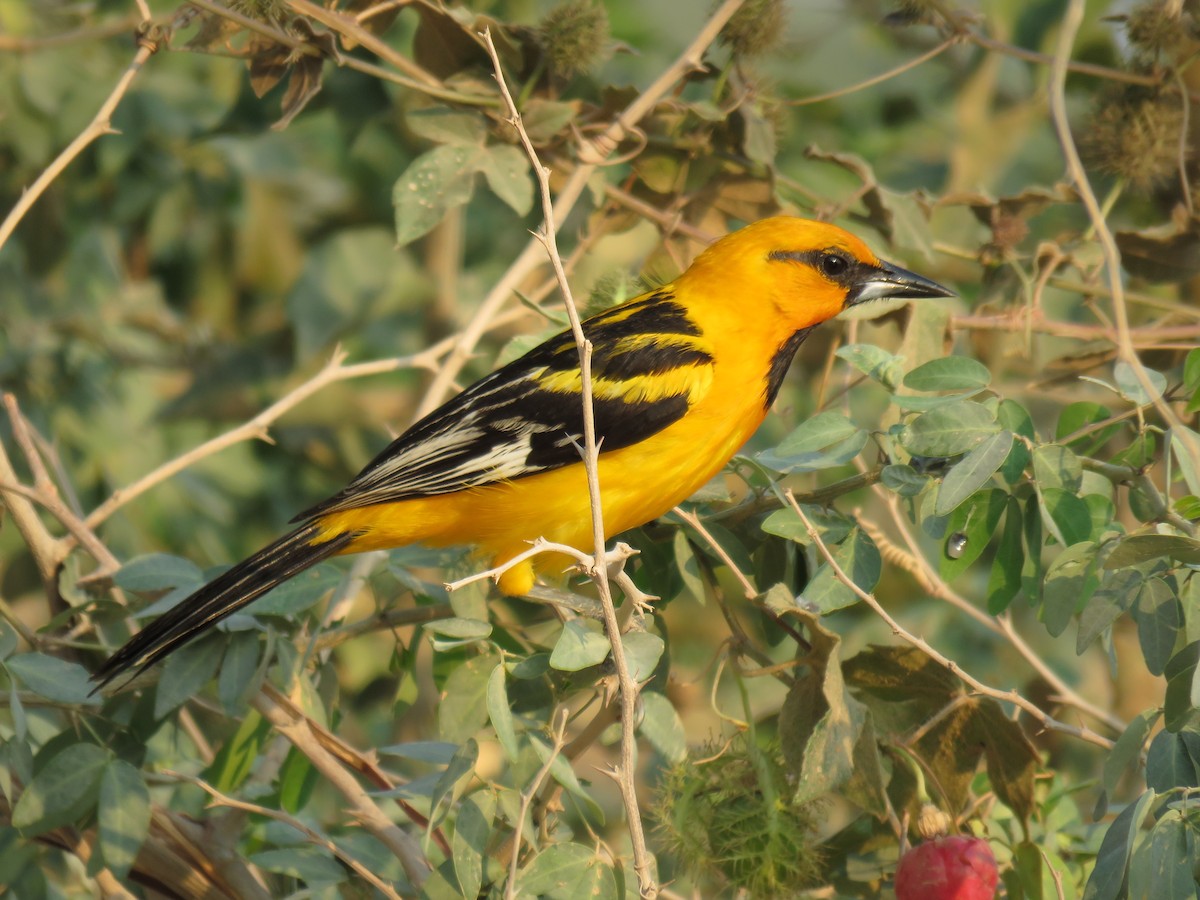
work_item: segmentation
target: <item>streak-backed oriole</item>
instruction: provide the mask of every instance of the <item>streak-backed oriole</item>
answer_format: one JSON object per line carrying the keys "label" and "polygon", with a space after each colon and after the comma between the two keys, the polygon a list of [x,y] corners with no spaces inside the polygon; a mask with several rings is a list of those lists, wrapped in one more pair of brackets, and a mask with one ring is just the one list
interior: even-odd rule
{"label": "streak-backed oriole", "polygon": [[[676,281],[585,320],[582,330],[594,346],[592,365],[595,427],[600,447],[598,471],[606,538],[645,523],[687,498],[719,471],[762,422],[801,343],[814,327],[853,305],[875,299],[949,296],[952,292],[925,278],[877,258],[860,239],[833,225],[791,217],[774,217],[754,223],[711,244]],[[104,684],[130,668],[145,667],[299,572],[333,555],[409,545],[476,545],[498,566],[526,549],[538,537],[580,548],[592,547],[591,518],[585,471],[577,447],[583,431],[580,363],[572,333],[563,332],[471,386],[391,442],[344,490],[296,517],[298,528],[211,581],[145,628],[107,660],[94,677]],[[537,557],[509,569],[500,580],[500,590],[515,596],[529,591],[535,580],[534,565],[561,567],[562,560]]]}

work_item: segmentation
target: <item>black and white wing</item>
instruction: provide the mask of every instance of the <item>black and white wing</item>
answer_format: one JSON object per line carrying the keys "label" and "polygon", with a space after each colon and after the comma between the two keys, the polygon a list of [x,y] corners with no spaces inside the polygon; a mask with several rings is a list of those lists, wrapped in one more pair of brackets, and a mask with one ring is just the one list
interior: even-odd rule
{"label": "black and white wing", "polygon": [[[573,336],[566,330],[478,382],[418,422],[389,445],[341,492],[295,518],[296,522],[330,512],[439,494],[509,480],[578,462],[583,429],[579,359]],[[592,377],[594,419],[602,453],[638,443],[679,419],[701,398],[711,382],[713,359],[700,330],[668,291],[657,291],[602,313],[584,322],[584,331],[593,345]]]}

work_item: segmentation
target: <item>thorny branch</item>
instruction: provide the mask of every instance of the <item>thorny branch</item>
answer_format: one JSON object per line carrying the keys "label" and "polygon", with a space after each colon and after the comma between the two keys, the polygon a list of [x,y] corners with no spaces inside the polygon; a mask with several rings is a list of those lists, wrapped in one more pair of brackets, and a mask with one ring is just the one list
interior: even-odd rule
{"label": "thorny branch", "polygon": [[[599,480],[599,448],[595,429],[591,374],[592,344],[584,334],[556,241],[556,223],[548,170],[543,166],[522,122],[521,117],[506,83],[501,64],[489,31],[485,31],[483,37],[493,64],[496,79],[514,127],[530,160],[540,191],[545,221],[538,237],[543,244],[556,274],[580,357],[584,436],[582,456],[586,472],[591,510],[595,560],[602,560],[605,554],[605,532],[602,517],[601,487]],[[646,843],[635,783],[637,710],[639,687],[630,674],[608,576],[607,565],[595,565],[589,574],[596,585],[602,606],[603,618],[620,687],[622,709],[620,762],[615,773],[622,795],[642,897],[654,898],[659,893],[652,862]]]}

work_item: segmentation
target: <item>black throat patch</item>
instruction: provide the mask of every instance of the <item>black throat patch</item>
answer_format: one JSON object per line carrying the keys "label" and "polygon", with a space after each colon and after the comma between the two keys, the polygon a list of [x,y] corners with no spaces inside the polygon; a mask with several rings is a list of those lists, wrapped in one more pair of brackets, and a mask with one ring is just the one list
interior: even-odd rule
{"label": "black throat patch", "polygon": [[765,408],[769,409],[773,404],[780,389],[784,378],[796,353],[805,339],[815,326],[811,326],[796,332],[787,339],[772,356],[765,387]]}

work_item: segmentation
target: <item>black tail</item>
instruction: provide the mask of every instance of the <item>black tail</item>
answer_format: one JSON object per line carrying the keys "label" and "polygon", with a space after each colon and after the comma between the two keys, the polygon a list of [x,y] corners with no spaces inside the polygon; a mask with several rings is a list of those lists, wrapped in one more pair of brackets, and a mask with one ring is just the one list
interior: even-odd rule
{"label": "black tail", "polygon": [[358,535],[346,532],[327,541],[313,542],[320,527],[310,523],[294,531],[238,564],[189,596],[142,630],[111,656],[91,677],[97,684],[93,693],[130,669],[144,670],[180,646],[201,634],[227,616],[247,605],[274,587],[345,548]]}

